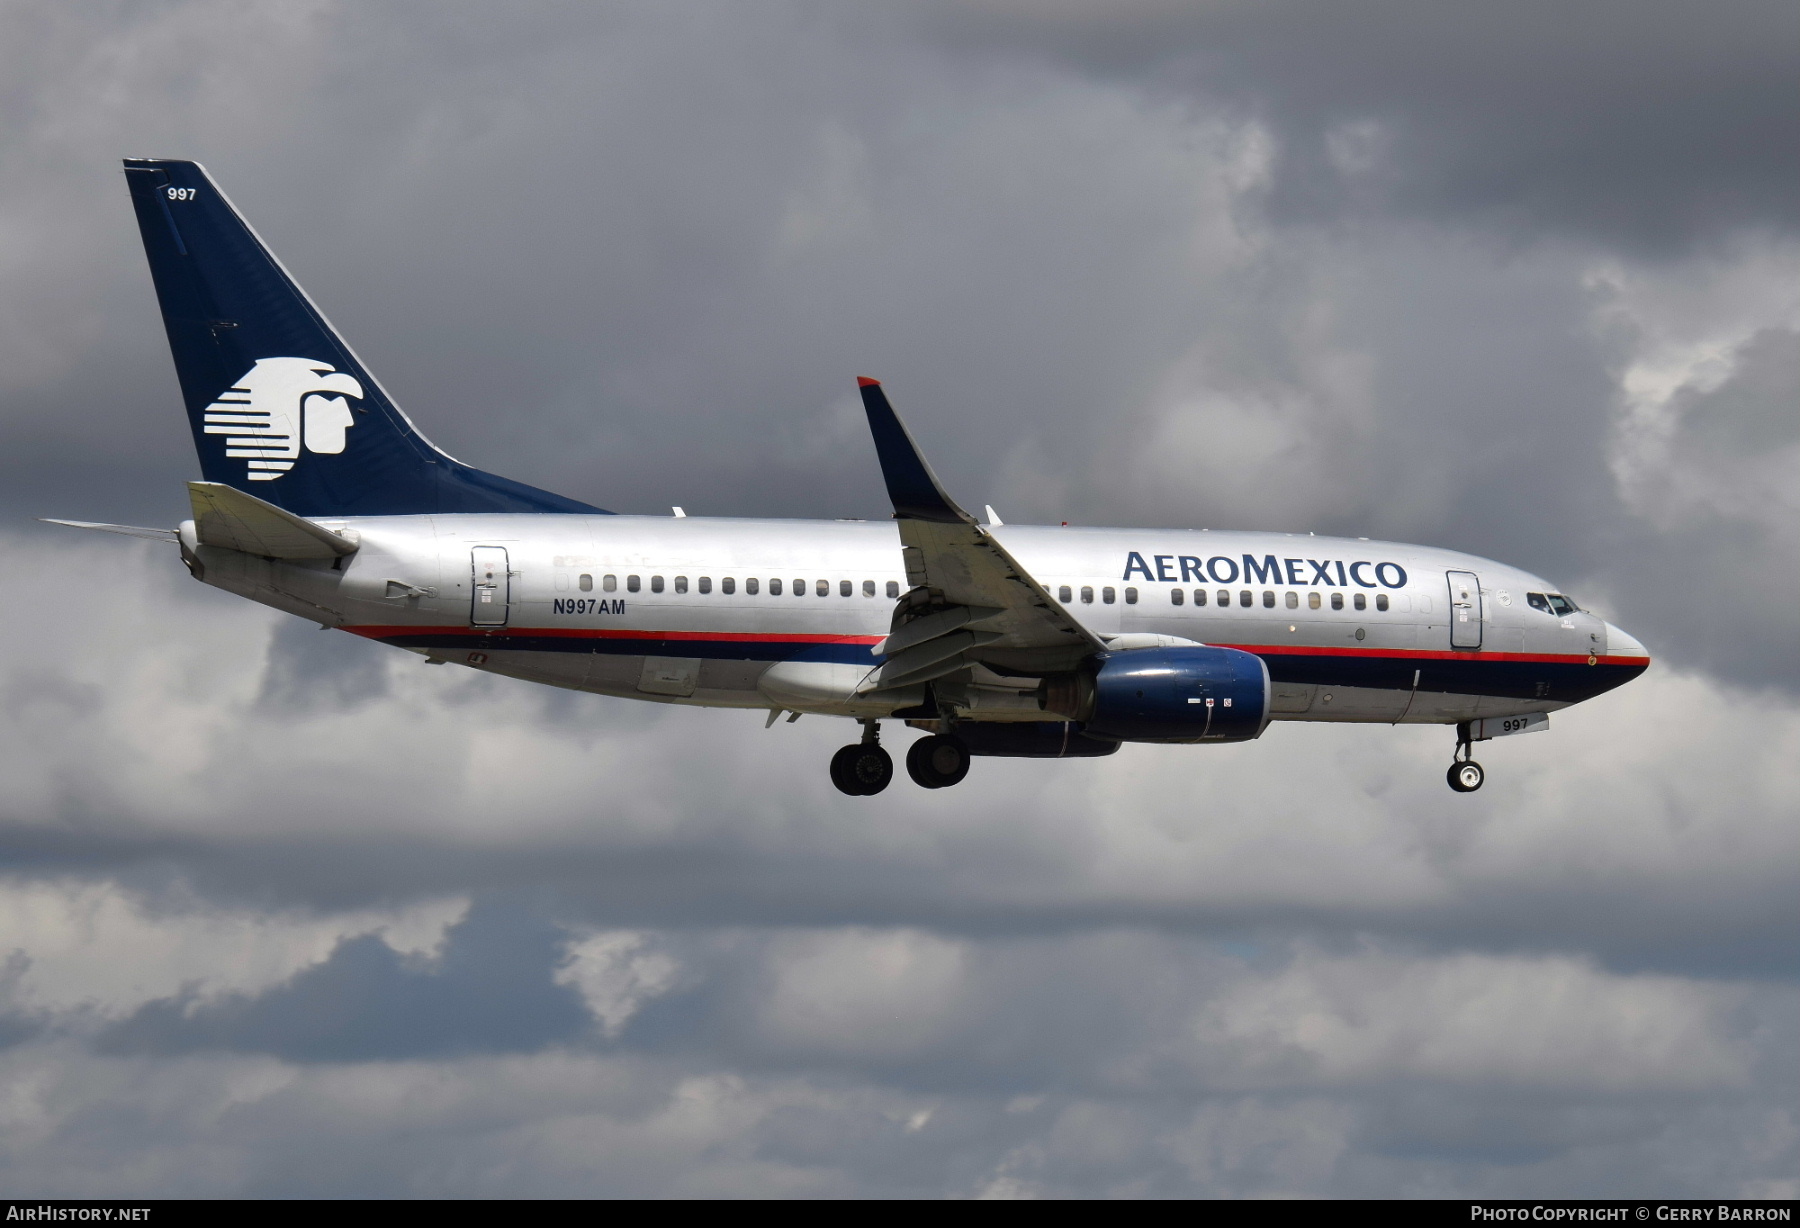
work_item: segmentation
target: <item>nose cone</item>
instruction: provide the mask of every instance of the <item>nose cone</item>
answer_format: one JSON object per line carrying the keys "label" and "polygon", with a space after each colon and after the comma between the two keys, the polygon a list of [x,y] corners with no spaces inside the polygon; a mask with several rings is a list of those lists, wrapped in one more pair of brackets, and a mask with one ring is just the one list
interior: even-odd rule
{"label": "nose cone", "polygon": [[1650,659],[1648,652],[1640,642],[1614,625],[1607,623],[1607,656],[1612,657],[1639,658],[1646,666]]}

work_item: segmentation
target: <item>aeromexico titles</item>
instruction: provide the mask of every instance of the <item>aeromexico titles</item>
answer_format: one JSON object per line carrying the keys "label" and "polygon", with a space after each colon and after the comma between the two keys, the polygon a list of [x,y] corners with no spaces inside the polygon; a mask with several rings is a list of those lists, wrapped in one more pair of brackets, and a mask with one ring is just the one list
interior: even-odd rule
{"label": "aeromexico titles", "polygon": [[769,721],[811,713],[859,721],[862,735],[833,756],[831,779],[847,795],[879,793],[894,773],[878,734],[883,720],[923,731],[905,755],[909,776],[927,789],[957,784],[975,756],[1104,756],[1128,742],[1205,743],[1253,740],[1276,720],[1446,724],[1457,729],[1449,785],[1466,793],[1483,783],[1472,742],[1545,727],[1547,714],[1635,679],[1650,660],[1642,646],[1532,574],[1489,560],[1429,547],[1289,534],[1019,526],[969,515],[944,491],[875,380],[858,380],[894,519],[876,522],[624,516],[474,469],[437,450],[413,426],[197,163],[135,158],[124,164],[204,478],[188,485],[194,516],[174,530],[60,522],[174,541],[195,578],[272,607],[451,664],[581,690],[652,701],[765,710]]}

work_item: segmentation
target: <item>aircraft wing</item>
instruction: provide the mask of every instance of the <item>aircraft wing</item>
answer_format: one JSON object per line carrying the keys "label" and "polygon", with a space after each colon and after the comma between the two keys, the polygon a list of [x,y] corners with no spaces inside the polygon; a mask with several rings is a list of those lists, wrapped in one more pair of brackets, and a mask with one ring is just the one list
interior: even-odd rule
{"label": "aircraft wing", "polygon": [[888,659],[861,687],[864,692],[927,682],[979,663],[1004,674],[1030,676],[1070,669],[1081,659],[1107,647],[1057,603],[996,539],[946,494],[875,379],[857,381],[899,528],[909,592],[899,601],[891,634],[874,650]]}

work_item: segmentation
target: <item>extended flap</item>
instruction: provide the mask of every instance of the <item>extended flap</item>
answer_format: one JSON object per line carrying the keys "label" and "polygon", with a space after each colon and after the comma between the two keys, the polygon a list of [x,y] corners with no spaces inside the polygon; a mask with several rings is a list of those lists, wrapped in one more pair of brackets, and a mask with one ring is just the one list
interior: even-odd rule
{"label": "extended flap", "polygon": [[197,538],[201,544],[231,549],[258,556],[281,559],[329,559],[349,555],[357,549],[357,542],[230,486],[208,482],[188,482]]}

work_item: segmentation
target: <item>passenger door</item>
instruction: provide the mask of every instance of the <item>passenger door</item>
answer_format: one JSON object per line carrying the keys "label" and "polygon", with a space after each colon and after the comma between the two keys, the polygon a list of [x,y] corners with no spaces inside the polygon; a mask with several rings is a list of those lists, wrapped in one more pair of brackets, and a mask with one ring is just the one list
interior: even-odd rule
{"label": "passenger door", "polygon": [[1457,650],[1478,651],[1482,645],[1482,602],[1479,579],[1476,574],[1464,571],[1448,571],[1447,576],[1449,592],[1450,626],[1450,648]]}
{"label": "passenger door", "polygon": [[475,626],[502,626],[507,623],[510,592],[508,553],[504,547],[478,546],[472,548],[472,570],[473,582],[470,623]]}

